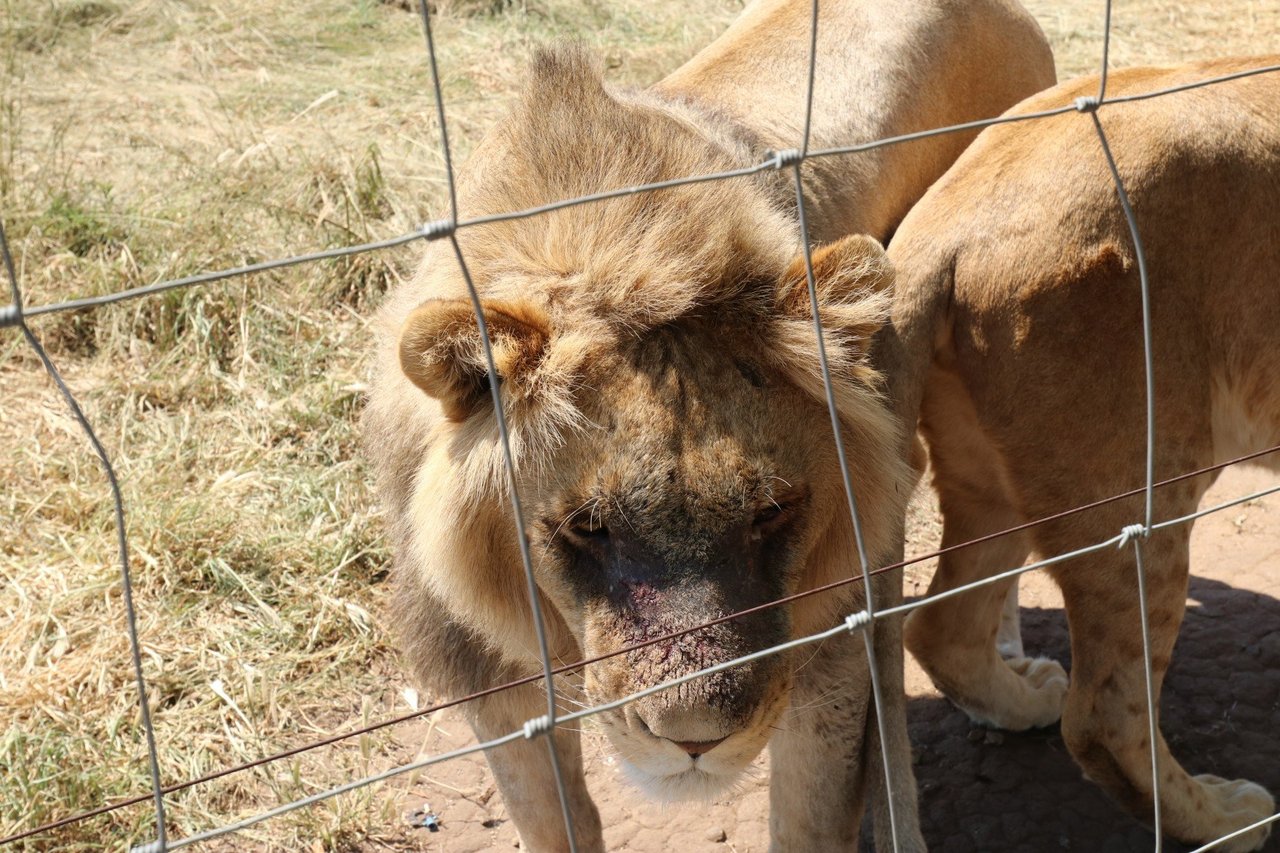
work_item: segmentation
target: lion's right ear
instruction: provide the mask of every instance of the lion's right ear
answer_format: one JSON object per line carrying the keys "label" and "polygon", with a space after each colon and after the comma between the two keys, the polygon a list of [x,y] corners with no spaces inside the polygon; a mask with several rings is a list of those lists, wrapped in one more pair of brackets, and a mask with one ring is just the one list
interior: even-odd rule
{"label": "lion's right ear", "polygon": [[[880,242],[866,235],[849,235],[829,244],[815,248],[811,254],[815,288],[824,328],[860,352],[865,350],[867,343],[888,318],[888,292],[894,281],[893,268]],[[779,307],[785,315],[806,320],[812,315],[804,256],[796,257],[783,275],[778,288]]]}
{"label": "lion's right ear", "polygon": [[[478,325],[470,300],[429,300],[414,310],[405,321],[399,338],[399,358],[402,370],[413,383],[441,403],[446,417],[456,421],[464,420],[490,398],[487,364]],[[500,384],[527,374],[541,362],[551,335],[545,314],[530,305],[486,301],[482,306],[495,365]]]}

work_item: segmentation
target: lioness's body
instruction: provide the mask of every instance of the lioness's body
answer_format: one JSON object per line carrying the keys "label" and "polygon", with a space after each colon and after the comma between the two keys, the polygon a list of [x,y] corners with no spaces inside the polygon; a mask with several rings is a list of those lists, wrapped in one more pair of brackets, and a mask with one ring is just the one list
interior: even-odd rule
{"label": "lioness's body", "polygon": [[[1054,81],[1053,61],[1039,28],[1016,0],[940,0],[877,2],[845,0],[821,3],[810,150],[849,145],[988,117]],[[812,4],[790,0],[761,0],[751,4],[723,35],[654,88],[655,92],[718,108],[737,126],[755,134],[757,150],[799,148],[803,137]],[[804,164],[811,240],[818,244],[849,234],[869,234],[884,243],[912,205],[975,137],[973,133],[948,134],[859,154],[815,158]],[[784,201],[791,203],[790,181],[784,183]]]}
{"label": "lioness's body", "polygon": [[[788,170],[628,197],[458,232],[489,322],[552,653],[568,663],[858,572],[809,321],[791,175]],[[364,423],[395,546],[396,618],[410,664],[437,696],[459,696],[540,670],[495,424],[465,283],[445,240],[382,311],[382,350]],[[811,4],[799,1],[754,3],[726,35],[648,92],[615,91],[573,50],[538,57],[521,102],[480,144],[457,180],[461,217],[519,210],[598,191],[754,165],[771,149],[801,147]],[[643,787],[665,796],[705,795],[726,784],[773,737],[772,836],[786,850],[848,849],[857,835],[863,800],[872,796],[879,838],[887,839],[880,753],[861,638],[852,635],[794,659],[779,655],[597,717]],[[1053,81],[1052,59],[1038,26],[1011,0],[927,0],[891,4],[848,0],[821,3],[811,150],[990,116]],[[852,459],[872,563],[890,563],[901,551],[901,511],[911,479],[864,358],[866,338],[883,319],[888,279],[873,242],[859,238],[825,251],[815,262],[847,444],[867,451]],[[972,137],[954,134],[871,153],[805,162],[810,234],[816,241],[861,231],[885,240],[910,205]],[[596,703],[829,625],[862,605],[862,590],[851,587],[590,666],[585,700]],[[521,741],[490,753],[489,762],[527,848],[564,850],[566,842],[545,743]],[[906,850],[920,847],[905,722],[899,626],[889,619],[874,627],[901,839]],[[465,706],[480,739],[504,735],[546,711],[540,687],[525,687]],[[580,850],[601,849],[601,825],[584,783],[576,733],[556,732]],[[873,590],[882,606],[900,599],[899,579],[882,575]]]}
{"label": "lioness's body", "polygon": [[[893,335],[885,338],[879,365],[891,378],[905,422],[918,416],[930,450],[945,521],[944,545],[951,545],[1133,489],[1145,483],[1145,410],[1141,297],[1133,244],[1090,116],[1073,114],[987,130],[909,214],[889,251],[898,273]],[[1104,106],[1098,113],[1134,208],[1149,270],[1155,377],[1155,479],[1161,480],[1280,443],[1280,77],[1269,74],[1149,100]],[[1008,728],[1048,725],[1061,715],[1064,739],[1087,774],[1140,816],[1152,816],[1151,775],[1133,545],[1126,544],[1049,568],[1063,590],[1073,642],[1070,687],[1061,668],[1046,660],[1000,659],[994,644],[1009,581],[926,607],[907,620],[907,644],[944,691],[976,718]],[[1049,557],[1096,543],[1144,520],[1140,497],[944,555],[930,592],[938,592],[1020,565],[1029,551]],[[1160,740],[1162,822],[1167,833],[1190,843],[1205,843],[1272,813],[1273,800],[1256,784],[1187,776]],[[1157,696],[1183,614],[1188,576],[1189,524],[1153,533],[1144,548]],[[1111,74],[1107,97],[1147,92],[1277,62],[1272,57],[1204,63],[1176,69],[1135,69]],[[1190,514],[1214,478],[1207,474],[1155,491],[1154,521]],[[1046,110],[1098,92],[1091,77],[1057,87],[1019,105],[1013,112]],[[1254,850],[1267,835],[1263,828],[1221,849]]]}

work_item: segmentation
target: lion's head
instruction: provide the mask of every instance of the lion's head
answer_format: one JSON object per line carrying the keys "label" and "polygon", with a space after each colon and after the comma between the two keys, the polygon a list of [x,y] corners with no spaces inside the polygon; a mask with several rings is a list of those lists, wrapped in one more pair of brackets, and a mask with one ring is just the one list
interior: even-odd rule
{"label": "lion's head", "polygon": [[[857,558],[825,399],[795,223],[760,181],[740,180],[665,190],[462,231],[458,237],[481,299],[510,428],[518,488],[554,652],[563,661],[607,653],[857,573]],[[389,308],[398,378],[375,387],[374,406],[401,406],[423,445],[403,474],[403,561],[457,619],[511,661],[537,658],[481,340],[460,269],[443,242],[434,246],[413,286]],[[611,94],[575,53],[544,58],[524,104],[475,154],[460,193],[468,215],[534,206],[559,197],[741,165],[741,150],[639,97]],[[774,656],[652,695],[598,719],[642,786],[668,799],[704,795],[723,787],[760,751],[788,701],[793,659]],[[907,489],[896,438],[865,357],[869,340],[885,319],[890,270],[877,242],[854,236],[814,252],[814,272],[841,421],[872,555],[887,548]],[[584,675],[587,695],[596,704],[830,625],[852,606],[846,592],[772,608],[592,664]],[[569,126],[580,129],[572,141],[559,138]]]}

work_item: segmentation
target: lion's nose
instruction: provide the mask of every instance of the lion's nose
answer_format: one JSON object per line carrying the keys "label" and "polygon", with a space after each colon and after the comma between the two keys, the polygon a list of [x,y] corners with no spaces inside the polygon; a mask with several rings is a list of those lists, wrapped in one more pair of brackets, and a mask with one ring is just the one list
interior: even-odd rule
{"label": "lion's nose", "polygon": [[709,741],[672,741],[677,746],[695,759],[704,754],[710,751],[727,739],[727,737]]}

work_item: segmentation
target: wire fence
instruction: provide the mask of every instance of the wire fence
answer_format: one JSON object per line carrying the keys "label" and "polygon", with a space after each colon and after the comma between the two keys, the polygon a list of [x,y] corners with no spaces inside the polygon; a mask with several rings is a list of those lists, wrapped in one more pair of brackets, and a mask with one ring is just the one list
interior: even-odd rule
{"label": "wire fence", "polygon": [[[1162,849],[1157,739],[1143,544],[1154,533],[1280,491],[1280,484],[1176,518],[1153,519],[1154,490],[1280,451],[1280,445],[1155,482],[1155,407],[1150,288],[1141,236],[1099,114],[1104,107],[1159,97],[1280,70],[1280,65],[1270,65],[1142,93],[1107,98],[1111,20],[1111,0],[1106,1],[1098,94],[1038,112],[1001,116],[825,149],[810,149],[819,4],[812,0],[804,131],[797,148],[770,153],[762,162],[736,169],[614,189],[520,210],[463,219],[459,213],[442,90],[427,2],[418,3],[434,93],[448,183],[450,216],[399,237],[169,280],[106,295],[26,307],[4,228],[0,222],[0,250],[10,285],[12,304],[0,307],[0,327],[17,327],[49,374],[97,456],[111,486],[123,595],[125,629],[129,640],[152,789],[146,794],[90,809],[0,839],[4,846],[152,799],[156,818],[155,841],[134,848],[135,853],[163,853],[234,833],[267,820],[427,766],[518,741],[546,739],[570,849],[577,850],[573,820],[554,740],[548,736],[556,727],[622,707],[641,698],[745,663],[852,632],[861,633],[866,647],[881,745],[886,745],[879,676],[870,627],[878,620],[902,615],[927,604],[1111,547],[1133,547],[1137,572],[1154,796],[1155,851]],[[28,321],[32,317],[111,304],[268,270],[388,249],[420,240],[449,240],[465,280],[480,332],[541,662],[542,672],[182,782],[163,785],[136,625],[125,509],[110,457]],[[480,300],[455,233],[460,229],[535,216],[576,205],[703,182],[740,178],[773,170],[791,172],[814,333],[835,446],[859,560],[859,574],[574,663],[552,667],[534,577],[496,369]],[[1088,117],[1095,131],[1132,239],[1140,277],[1146,404],[1146,473],[1144,486],[905,560],[872,568],[866,552],[855,491],[847,462],[819,312],[807,222],[802,165],[807,159],[858,153],[927,138],[1008,123],[1031,121],[1076,112]],[[545,684],[548,714],[527,721],[522,728],[486,742],[411,762],[304,797],[252,816],[175,840],[168,838],[164,799],[167,795],[536,681]],[[732,620],[855,583],[863,584],[866,606],[830,628],[661,683],[614,701],[564,714],[558,714],[554,676]],[[1138,495],[1144,503],[1143,519],[1092,545],[1006,570],[970,584],[880,610],[872,599],[872,577]],[[898,817],[894,812],[892,768],[886,752],[882,757],[893,849],[899,850]],[[1280,819],[1277,813],[1196,849],[1199,853]]]}

